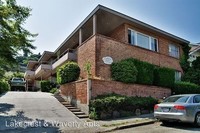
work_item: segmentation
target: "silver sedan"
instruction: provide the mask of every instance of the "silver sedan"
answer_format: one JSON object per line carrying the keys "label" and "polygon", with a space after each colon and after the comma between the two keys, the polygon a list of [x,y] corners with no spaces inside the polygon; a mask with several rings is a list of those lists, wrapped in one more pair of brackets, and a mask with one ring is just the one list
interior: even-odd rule
{"label": "silver sedan", "polygon": [[154,117],[158,119],[164,123],[162,124],[167,124],[170,122],[176,121],[181,122],[186,122],[193,123],[197,126],[200,126],[200,94],[185,94],[183,95],[175,95],[171,96],[166,99],[161,103],[154,106]]}

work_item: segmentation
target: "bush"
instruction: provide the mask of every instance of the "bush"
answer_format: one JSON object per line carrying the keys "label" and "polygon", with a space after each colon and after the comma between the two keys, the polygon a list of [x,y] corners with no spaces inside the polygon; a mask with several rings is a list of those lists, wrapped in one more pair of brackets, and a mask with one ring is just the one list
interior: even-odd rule
{"label": "bush", "polygon": [[174,86],[175,76],[175,70],[169,68],[161,67],[157,67],[156,69],[155,67],[154,74],[154,85],[165,87],[173,88],[172,87]]}
{"label": "bush", "polygon": [[56,87],[56,83],[53,83],[47,80],[44,80],[40,82],[41,87],[41,91],[44,92],[50,92],[51,90],[51,89]]}
{"label": "bush", "polygon": [[154,71],[155,65],[153,65],[149,63],[137,60],[138,59],[129,58],[131,59],[127,59],[127,61],[129,61],[134,62],[134,63],[136,67],[138,72],[137,77],[137,81],[135,82],[141,84],[145,84],[152,85],[153,83],[154,75]]}
{"label": "bush", "polygon": [[8,83],[9,82],[1,81],[0,82],[0,94],[4,93],[5,92],[9,91],[10,87]]}
{"label": "bush", "polygon": [[63,84],[68,83],[74,81],[78,79],[80,74],[80,69],[77,63],[73,62],[68,62],[62,66],[61,67],[57,69],[57,81],[59,84]]}
{"label": "bush", "polygon": [[111,74],[113,79],[117,81],[120,81],[126,83],[134,83],[136,81],[137,71],[137,70],[133,62],[128,60],[122,60],[122,61],[114,63],[112,63],[111,68]]}
{"label": "bush", "polygon": [[43,92],[49,92],[51,89],[51,85],[50,81],[48,81],[44,80],[40,82],[41,90]]}
{"label": "bush", "polygon": [[122,112],[127,111],[129,112],[139,108],[139,109],[148,110],[153,110],[154,105],[157,103],[157,100],[151,97],[130,97],[124,96],[117,94],[107,94],[105,95],[97,96],[95,99],[90,101],[90,114],[93,116],[95,116],[95,119],[101,118],[101,114],[103,113],[107,113],[112,115],[113,111],[117,111]]}
{"label": "bush", "polygon": [[52,88],[50,91],[50,93],[54,94],[58,92],[58,89],[56,88]]}
{"label": "bush", "polygon": [[174,86],[172,90],[172,93],[175,94],[199,94],[200,92],[200,86],[199,86],[196,84],[188,82],[184,82],[178,81],[180,82],[175,82]]}

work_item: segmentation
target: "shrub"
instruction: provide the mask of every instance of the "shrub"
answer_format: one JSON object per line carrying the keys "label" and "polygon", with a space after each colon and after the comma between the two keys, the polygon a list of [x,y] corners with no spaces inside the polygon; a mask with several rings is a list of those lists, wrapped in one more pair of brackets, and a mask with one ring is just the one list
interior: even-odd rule
{"label": "shrub", "polygon": [[111,74],[113,79],[117,81],[120,81],[126,83],[134,83],[136,81],[137,71],[137,70],[133,62],[131,61],[126,60],[122,60],[122,61],[114,63],[112,63],[111,68]]}
{"label": "shrub", "polygon": [[200,86],[199,86],[196,84],[188,82],[184,82],[178,81],[180,82],[175,82],[174,86],[172,90],[172,93],[175,94],[196,94],[194,93],[199,94],[200,92]]}
{"label": "shrub", "polygon": [[5,92],[9,91],[10,87],[8,83],[9,82],[1,81],[0,82],[0,94],[4,93]]}
{"label": "shrub", "polygon": [[138,108],[141,109],[149,110],[153,110],[153,106],[157,103],[157,100],[151,97],[130,97],[124,96],[117,94],[107,94],[105,95],[97,96],[95,99],[90,101],[90,113],[93,117],[95,114],[95,119],[96,119],[100,118],[102,113],[107,113],[112,115],[113,111],[117,111],[121,112],[128,111],[133,111]]}
{"label": "shrub", "polygon": [[73,62],[68,62],[62,66],[61,67],[57,69],[57,81],[59,84],[63,84],[68,83],[74,81],[78,79],[80,74],[80,69],[77,63]]}
{"label": "shrub", "polygon": [[138,72],[137,76],[137,80],[136,83],[143,84],[147,84],[151,85],[153,84],[154,74],[154,70],[155,66],[149,63],[137,60],[138,59],[135,59],[131,58],[126,60],[130,61],[134,62],[134,63],[136,67]]}
{"label": "shrub", "polygon": [[51,82],[49,81],[44,80],[40,82],[41,90],[43,92],[49,92],[51,89]]}
{"label": "shrub", "polygon": [[158,86],[167,87],[172,88],[174,84],[175,78],[175,70],[169,68],[161,67],[157,67],[156,69],[155,67],[154,74],[154,84]]}
{"label": "shrub", "polygon": [[50,91],[50,93],[54,94],[58,92],[58,89],[56,88],[52,88]]}

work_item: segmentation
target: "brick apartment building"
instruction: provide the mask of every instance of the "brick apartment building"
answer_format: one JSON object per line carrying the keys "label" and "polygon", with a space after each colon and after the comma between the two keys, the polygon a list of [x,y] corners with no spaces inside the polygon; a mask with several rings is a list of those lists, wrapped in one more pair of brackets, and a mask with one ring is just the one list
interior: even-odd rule
{"label": "brick apartment building", "polygon": [[[78,26],[64,41],[54,52],[45,51],[38,61],[29,61],[25,75],[25,79],[29,80],[29,84],[34,84],[34,86],[39,87],[39,81],[49,79],[47,80],[55,81],[56,71],[57,68],[67,61],[71,60],[77,62],[81,70],[80,77],[81,80],[61,86],[61,93],[71,99],[77,106],[86,105],[88,104],[88,99],[102,93],[114,92],[126,95],[135,95],[160,97],[170,95],[169,89],[154,86],[136,85],[129,85],[110,80],[111,76],[110,65],[104,63],[103,58],[106,57],[112,58],[114,62],[131,57],[154,64],[158,66],[172,68],[176,70],[175,78],[179,81],[182,71],[182,69],[179,63],[183,52],[182,47],[189,44],[188,41],[147,24],[103,6],[98,5]],[[91,85],[92,90],[88,90],[87,76],[83,69],[84,65],[88,60],[91,64],[92,81]],[[81,107],[84,110],[88,110]]]}

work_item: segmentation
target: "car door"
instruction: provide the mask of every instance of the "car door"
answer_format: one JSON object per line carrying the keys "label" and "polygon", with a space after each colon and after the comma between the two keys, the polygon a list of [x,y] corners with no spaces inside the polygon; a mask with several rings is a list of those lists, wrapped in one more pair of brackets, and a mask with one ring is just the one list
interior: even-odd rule
{"label": "car door", "polygon": [[193,117],[195,117],[196,113],[199,112],[200,112],[200,95],[195,95],[193,98],[193,105],[194,107],[192,111],[193,111]]}

